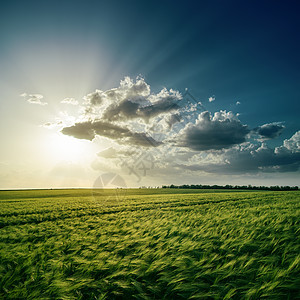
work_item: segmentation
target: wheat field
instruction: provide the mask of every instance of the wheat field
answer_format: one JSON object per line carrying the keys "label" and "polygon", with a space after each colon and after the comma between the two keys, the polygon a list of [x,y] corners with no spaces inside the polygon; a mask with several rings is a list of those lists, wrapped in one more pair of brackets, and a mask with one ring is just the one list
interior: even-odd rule
{"label": "wheat field", "polygon": [[0,299],[300,299],[300,225],[300,191],[282,192],[207,190],[146,189],[108,190],[71,189],[67,190],[0,191]]}

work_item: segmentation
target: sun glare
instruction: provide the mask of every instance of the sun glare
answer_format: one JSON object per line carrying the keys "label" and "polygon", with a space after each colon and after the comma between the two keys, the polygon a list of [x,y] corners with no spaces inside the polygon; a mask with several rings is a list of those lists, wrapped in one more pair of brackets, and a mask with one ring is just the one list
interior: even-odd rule
{"label": "sun glare", "polygon": [[60,133],[53,133],[47,141],[46,146],[47,150],[47,154],[54,160],[58,161],[81,162],[85,161],[90,152],[89,150],[90,148],[89,142],[84,140],[79,140],[69,136],[64,135]]}

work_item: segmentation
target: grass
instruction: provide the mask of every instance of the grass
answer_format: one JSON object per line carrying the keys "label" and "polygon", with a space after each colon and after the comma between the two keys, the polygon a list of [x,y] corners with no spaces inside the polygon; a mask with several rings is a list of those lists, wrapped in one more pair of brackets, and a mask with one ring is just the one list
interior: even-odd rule
{"label": "grass", "polygon": [[0,191],[0,299],[300,299],[300,225],[300,192],[220,191],[157,189],[140,189],[116,190],[64,190]]}

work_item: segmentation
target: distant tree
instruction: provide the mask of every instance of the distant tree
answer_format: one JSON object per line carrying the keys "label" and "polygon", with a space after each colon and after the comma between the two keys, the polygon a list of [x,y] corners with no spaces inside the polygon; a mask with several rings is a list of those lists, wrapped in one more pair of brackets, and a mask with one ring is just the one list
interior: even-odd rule
{"label": "distant tree", "polygon": [[162,188],[169,188],[190,189],[225,189],[246,190],[261,190],[282,191],[286,191],[299,190],[298,186],[269,186],[271,187],[263,186],[257,186],[247,185],[249,186],[243,185],[241,186],[235,185],[236,186],[228,185],[223,186],[219,185],[200,185],[202,184],[194,185],[196,184],[188,185],[186,184],[177,186],[177,185],[172,184],[169,186],[163,185]]}

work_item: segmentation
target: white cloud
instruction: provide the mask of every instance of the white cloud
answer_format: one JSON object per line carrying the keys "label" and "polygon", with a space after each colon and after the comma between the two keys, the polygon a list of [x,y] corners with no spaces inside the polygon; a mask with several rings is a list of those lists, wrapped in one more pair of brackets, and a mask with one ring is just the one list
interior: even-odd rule
{"label": "white cloud", "polygon": [[163,88],[160,92],[151,94],[150,86],[141,77],[137,77],[135,81],[129,77],[125,77],[120,83],[120,86],[106,91],[98,90],[85,96],[84,98],[85,115],[89,118],[100,118],[109,121],[127,121],[135,119],[139,119],[148,123],[150,119],[152,119],[160,115],[167,114],[172,111],[175,112],[180,108],[178,103],[182,98],[181,94],[177,91],[170,89]]}
{"label": "white cloud", "polygon": [[[177,91],[164,88],[159,93],[151,93],[150,87],[143,78],[138,77],[134,80],[126,76],[120,83],[119,87],[110,89],[105,91],[97,90],[84,97],[84,112],[74,125],[66,127],[61,131],[65,134],[70,135],[78,138],[92,140],[98,135],[106,137],[121,143],[127,142],[137,146],[149,146],[156,147],[162,143],[149,135],[146,129],[160,121],[164,121],[168,126],[163,127],[168,130],[174,124],[180,121],[180,116],[177,112],[181,109],[178,103],[182,98],[181,94]],[[171,116],[176,114],[177,118]]]}
{"label": "white cloud", "polygon": [[40,126],[50,129],[63,126],[64,125],[62,121],[58,121],[56,122],[47,122]]}
{"label": "white cloud", "polygon": [[39,94],[31,94],[23,93],[19,95],[27,100],[27,102],[28,102],[32,104],[45,105],[49,104],[45,102],[40,101],[45,97],[43,95]]}
{"label": "white cloud", "polygon": [[100,105],[105,101],[106,97],[106,96],[103,91],[96,89],[95,92],[89,94],[83,97],[83,99],[86,103],[88,105],[95,106]]}
{"label": "white cloud", "polygon": [[[239,120],[238,114],[222,110],[212,113],[205,111],[203,105],[194,100],[190,102],[177,91],[164,88],[157,93],[151,93],[150,87],[143,78],[138,77],[134,80],[126,76],[119,86],[105,91],[98,89],[84,97],[84,112],[75,120],[63,126],[62,133],[80,139],[92,141],[100,136],[109,139],[116,148],[109,148],[98,153],[97,158],[102,164],[107,160],[117,161],[118,158],[129,158],[137,151],[148,151],[155,156],[157,167],[166,170],[165,164],[166,162],[168,170],[184,169],[188,171],[196,171],[209,173],[232,174],[263,172],[291,172],[299,170],[299,132],[289,139],[284,141],[282,146],[275,148],[270,148],[267,144],[267,140],[279,136],[284,128],[281,122],[265,124],[251,130]],[[260,136],[265,143],[259,144],[250,133]]]}
{"label": "white cloud", "polygon": [[150,96],[150,86],[146,83],[142,77],[137,77],[135,81],[127,76],[122,80],[120,82],[120,87],[114,88],[104,91],[97,89],[92,93],[86,95],[83,99],[87,108],[95,107],[103,105],[116,104],[123,101],[128,100],[134,103],[136,102],[141,104],[143,100],[147,103],[150,101],[145,101],[144,98]]}
{"label": "white cloud", "polygon": [[215,96],[212,96],[208,98],[209,102],[211,102],[215,101]]}
{"label": "white cloud", "polygon": [[100,157],[107,158],[116,158],[117,156],[117,152],[115,148],[111,147],[106,149],[96,154]]}
{"label": "white cloud", "polygon": [[294,153],[300,152],[300,131],[298,131],[289,139],[284,140],[283,145],[283,147],[290,151]]}
{"label": "white cloud", "polygon": [[62,100],[61,103],[65,104],[78,105],[78,101],[73,98],[66,98]]}

